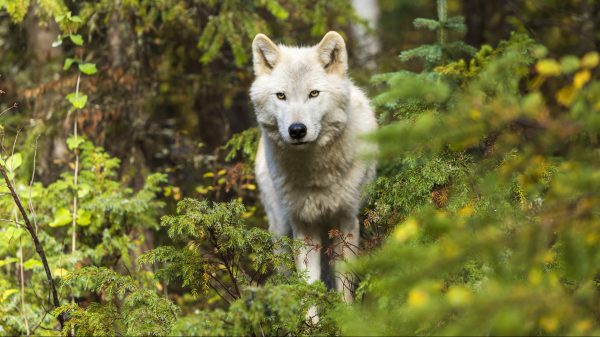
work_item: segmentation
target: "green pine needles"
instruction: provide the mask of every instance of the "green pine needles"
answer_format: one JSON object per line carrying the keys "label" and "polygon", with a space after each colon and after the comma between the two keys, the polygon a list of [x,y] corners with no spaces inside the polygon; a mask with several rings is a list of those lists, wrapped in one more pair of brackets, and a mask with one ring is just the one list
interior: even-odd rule
{"label": "green pine needles", "polygon": [[414,20],[413,25],[418,29],[425,29],[436,32],[437,38],[435,44],[423,45],[416,48],[404,51],[399,56],[402,61],[408,61],[416,58],[424,60],[424,65],[425,69],[430,69],[436,65],[444,65],[451,59],[464,54],[471,55],[475,53],[476,49],[460,40],[456,41],[449,41],[449,36],[451,32],[462,33],[466,33],[466,26],[464,23],[464,18],[460,16],[456,16],[448,18],[447,13],[447,4],[446,0],[437,0],[437,12],[438,18],[437,20],[422,18],[418,18]]}
{"label": "green pine needles", "polygon": [[[223,306],[227,309],[207,310],[193,314],[179,322],[175,330],[177,334],[212,335],[270,335],[331,333],[336,331],[329,316],[325,315],[318,324],[306,324],[305,315],[309,307],[316,306],[323,310],[330,309],[341,300],[336,295],[328,292],[322,284],[309,285],[300,277],[291,272],[294,267],[291,251],[297,249],[299,243],[294,242],[287,238],[275,239],[266,230],[247,227],[242,218],[244,207],[238,202],[221,203],[184,199],[178,205],[178,216],[163,216],[162,223],[173,241],[183,243],[183,247],[163,246],[142,255],[138,260],[139,265],[158,263],[156,278],[178,283],[190,289],[192,294],[199,299],[209,299],[207,304]],[[280,274],[272,275],[276,270]]]}
{"label": "green pine needles", "polygon": [[371,210],[380,225],[390,225],[390,236],[381,249],[359,260],[355,266],[362,280],[363,302],[345,309],[337,319],[344,334],[418,335],[582,335],[599,334],[597,302],[600,298],[597,279],[600,251],[598,243],[600,225],[598,175],[600,161],[597,155],[599,82],[592,79],[599,63],[598,53],[592,52],[581,57],[568,56],[558,60],[545,58],[545,49],[526,36],[516,34],[495,49],[485,45],[471,62],[457,61],[434,67],[433,72],[421,77],[405,72],[402,76],[428,82],[438,93],[432,101],[427,90],[415,90],[390,76],[383,103],[393,102],[397,110],[407,97],[414,101],[411,115],[398,114],[397,121],[383,127],[371,138],[380,145],[382,161],[381,174],[371,190]]}

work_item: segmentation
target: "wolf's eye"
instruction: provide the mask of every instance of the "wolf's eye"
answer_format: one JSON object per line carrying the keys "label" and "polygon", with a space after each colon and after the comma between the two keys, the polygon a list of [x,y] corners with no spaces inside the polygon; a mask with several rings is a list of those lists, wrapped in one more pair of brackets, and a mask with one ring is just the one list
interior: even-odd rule
{"label": "wolf's eye", "polygon": [[277,92],[279,93],[276,93],[276,97],[281,100],[285,100],[286,98],[285,94],[281,92]]}
{"label": "wolf's eye", "polygon": [[320,92],[316,90],[314,90],[309,93],[309,98],[313,98],[319,96],[319,94]]}

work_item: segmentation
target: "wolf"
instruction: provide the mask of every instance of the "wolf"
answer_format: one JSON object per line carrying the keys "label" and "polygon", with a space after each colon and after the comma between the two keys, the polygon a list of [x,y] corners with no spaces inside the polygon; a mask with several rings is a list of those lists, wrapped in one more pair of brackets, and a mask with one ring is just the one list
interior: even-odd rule
{"label": "wolf", "polygon": [[[331,31],[314,47],[294,47],[274,44],[264,33],[255,36],[252,46],[255,79],[250,88],[250,94],[261,133],[255,164],[255,175],[269,223],[269,229],[275,237],[290,236],[306,243],[295,256],[296,270],[306,273],[309,282],[324,279],[322,273],[322,247],[328,233],[338,233],[333,240],[334,254],[348,259],[355,256],[359,241],[359,222],[357,216],[361,202],[361,191],[375,176],[375,162],[361,160],[361,153],[375,151],[372,145],[361,141],[360,136],[377,129],[376,117],[367,97],[348,77],[348,59],[345,41],[339,33]],[[335,275],[335,287],[342,293],[345,301],[352,301],[353,292],[351,278]]]}

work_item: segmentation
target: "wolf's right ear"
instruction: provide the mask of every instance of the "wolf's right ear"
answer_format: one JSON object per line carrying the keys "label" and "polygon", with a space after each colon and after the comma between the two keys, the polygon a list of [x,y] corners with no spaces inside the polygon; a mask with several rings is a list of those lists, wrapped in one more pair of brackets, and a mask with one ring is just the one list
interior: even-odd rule
{"label": "wolf's right ear", "polygon": [[346,73],[348,66],[346,46],[343,37],[338,33],[334,31],[329,31],[317,46],[317,51],[318,57],[323,66],[328,73],[335,73],[343,76]]}
{"label": "wolf's right ear", "polygon": [[253,64],[255,75],[257,76],[270,73],[275,66],[279,60],[280,56],[279,48],[264,34],[257,34],[253,41],[252,47],[253,53]]}

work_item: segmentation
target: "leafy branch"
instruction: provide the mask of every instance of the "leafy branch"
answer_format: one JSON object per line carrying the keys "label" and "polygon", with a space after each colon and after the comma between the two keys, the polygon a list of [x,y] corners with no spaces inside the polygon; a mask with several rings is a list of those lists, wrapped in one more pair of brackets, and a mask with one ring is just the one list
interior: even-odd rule
{"label": "leafy branch", "polygon": [[[15,203],[24,221],[26,230],[28,231],[33,241],[36,251],[40,258],[44,268],[47,280],[49,284],[51,292],[53,304],[54,308],[59,308],[60,304],[56,287],[46,256],[44,249],[40,241],[25,209],[11,181],[6,167],[4,163],[0,162],[0,172]],[[64,325],[66,319],[64,314],[57,315],[61,330]]]}

